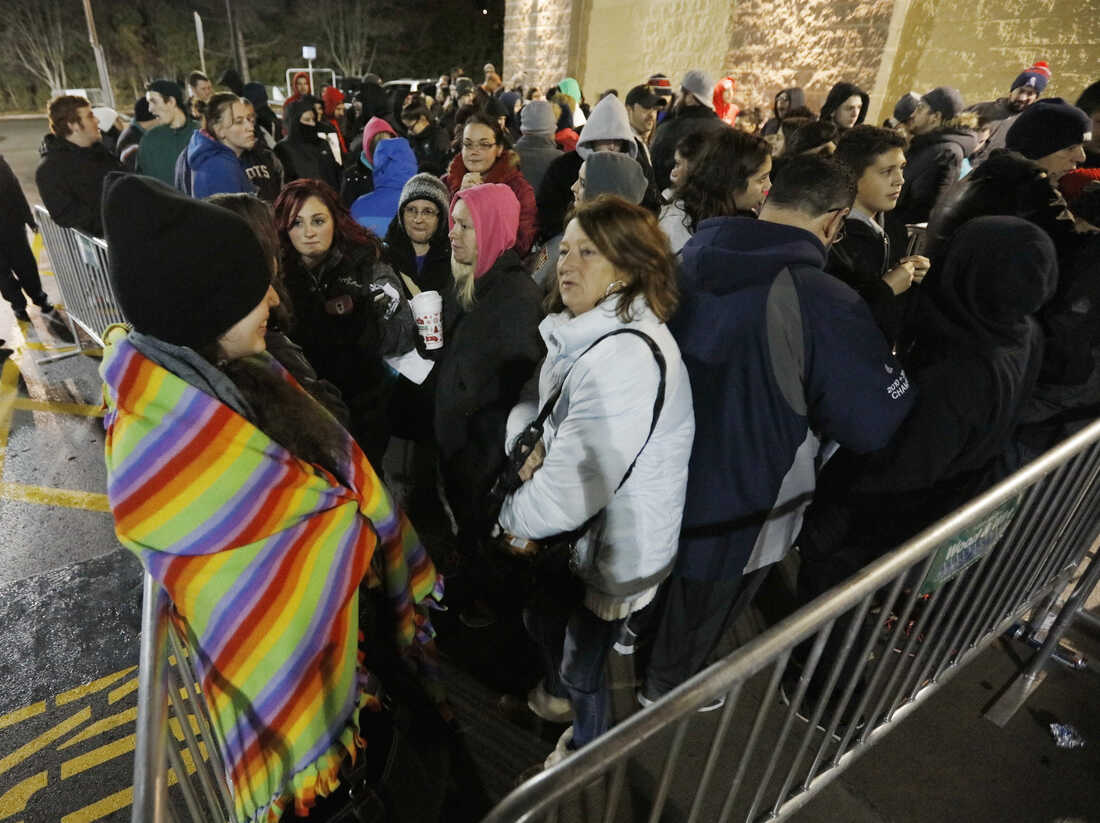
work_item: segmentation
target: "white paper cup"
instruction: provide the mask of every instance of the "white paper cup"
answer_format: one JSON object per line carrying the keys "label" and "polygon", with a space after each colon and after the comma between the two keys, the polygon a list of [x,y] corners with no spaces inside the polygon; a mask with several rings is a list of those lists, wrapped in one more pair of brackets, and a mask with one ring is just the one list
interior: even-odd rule
{"label": "white paper cup", "polygon": [[442,316],[442,298],[438,291],[424,291],[415,296],[410,302],[411,309],[420,334],[426,349],[431,350],[440,349],[443,345]]}

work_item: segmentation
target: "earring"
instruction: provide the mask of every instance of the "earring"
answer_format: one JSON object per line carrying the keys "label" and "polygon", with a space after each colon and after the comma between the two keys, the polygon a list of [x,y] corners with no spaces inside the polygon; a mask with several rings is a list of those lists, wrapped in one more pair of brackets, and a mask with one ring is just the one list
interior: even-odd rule
{"label": "earring", "polygon": [[609,283],[605,291],[604,298],[624,287],[626,285],[620,280],[616,280]]}

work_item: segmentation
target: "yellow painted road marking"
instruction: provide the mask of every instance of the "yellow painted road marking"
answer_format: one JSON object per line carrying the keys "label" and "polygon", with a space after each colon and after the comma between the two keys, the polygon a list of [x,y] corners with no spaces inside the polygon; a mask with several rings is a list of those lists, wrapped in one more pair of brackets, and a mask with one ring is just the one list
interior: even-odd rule
{"label": "yellow painted road marking", "polygon": [[104,412],[102,407],[88,404],[45,401],[21,397],[16,397],[12,403],[13,408],[17,410],[37,412],[43,412],[93,417],[102,417]]}
{"label": "yellow painted road marking", "polygon": [[110,512],[110,505],[106,494],[60,489],[6,482],[0,482],[0,499],[20,502],[24,502],[101,512]]}
{"label": "yellow painted road marking", "polygon": [[42,771],[20,782],[0,796],[0,821],[25,810],[27,803],[31,796],[48,785],[48,776],[46,771]]}
{"label": "yellow painted road marking", "polygon": [[84,754],[61,763],[61,775],[62,781],[114,758],[133,751],[136,743],[136,733],[96,748]]}
{"label": "yellow painted road marking", "polygon": [[111,691],[108,695],[108,703],[113,704],[134,691],[138,688],[138,677],[133,679]]}
{"label": "yellow painted road marking", "polygon": [[75,351],[80,347],[75,344],[62,344],[61,346],[35,341],[28,341],[22,344],[21,348],[35,351],[64,353],[70,351]]}
{"label": "yellow painted road marking", "polygon": [[133,801],[133,787],[128,787],[67,815],[61,818],[61,823],[91,823],[127,806],[131,805]]}
{"label": "yellow painted road marking", "polygon": [[40,701],[4,715],[0,716],[0,729],[3,729],[45,712],[46,701]]}
{"label": "yellow painted road marking", "polygon": [[0,369],[0,477],[2,475],[8,442],[12,409],[12,401],[17,395],[17,389],[20,372],[17,365],[9,358]]}
{"label": "yellow painted road marking", "polygon": [[86,707],[70,717],[17,749],[0,760],[0,775],[68,733],[73,729],[91,718],[91,707]]}
{"label": "yellow painted road marking", "polygon": [[63,705],[106,688],[136,670],[138,666],[134,665],[80,686],[68,690],[57,695],[55,699],[55,705]]}
{"label": "yellow painted road marking", "polygon": [[85,742],[93,737],[120,726],[135,722],[137,717],[137,706],[128,709],[97,721],[73,737],[58,746],[58,750],[63,750],[79,743]]}

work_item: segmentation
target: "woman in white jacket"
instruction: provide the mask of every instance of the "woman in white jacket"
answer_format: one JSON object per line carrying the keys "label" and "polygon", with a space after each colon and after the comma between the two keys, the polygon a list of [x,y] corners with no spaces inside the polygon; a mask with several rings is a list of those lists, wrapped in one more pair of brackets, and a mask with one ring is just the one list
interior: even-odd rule
{"label": "woman in white jacket", "polygon": [[[666,239],[651,213],[618,197],[606,195],[578,206],[563,235],[551,312],[538,327],[548,350],[539,378],[539,406],[529,403],[516,406],[508,423],[512,439],[560,387],[561,392],[546,421],[543,437],[522,471],[523,485],[505,502],[498,521],[516,543],[541,540],[588,525],[577,545],[573,566],[583,585],[584,601],[563,615],[527,609],[524,623],[543,651],[546,678],[529,696],[529,705],[539,716],[558,721],[573,719],[547,766],[607,730],[609,696],[602,678],[607,656],[627,616],[650,603],[675,559],[694,429],[691,388],[676,343],[664,324],[676,306],[675,264]],[[642,333],[616,333],[628,329]]]}

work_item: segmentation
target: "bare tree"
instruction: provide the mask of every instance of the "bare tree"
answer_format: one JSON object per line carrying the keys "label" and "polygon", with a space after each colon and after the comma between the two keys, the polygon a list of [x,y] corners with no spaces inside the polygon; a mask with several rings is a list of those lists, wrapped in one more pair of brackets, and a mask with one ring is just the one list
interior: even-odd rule
{"label": "bare tree", "polygon": [[370,34],[379,35],[377,21],[371,22],[369,4],[364,0],[324,0],[319,6],[318,15],[330,55],[342,74],[346,76],[360,76],[369,57],[371,41]]}
{"label": "bare tree", "polygon": [[73,17],[79,15],[79,8],[64,9],[62,0],[8,0],[3,21],[6,46],[17,62],[30,73],[46,82],[53,89],[65,89],[68,84],[66,62],[69,52],[68,46],[74,39],[74,33],[67,24]]}

